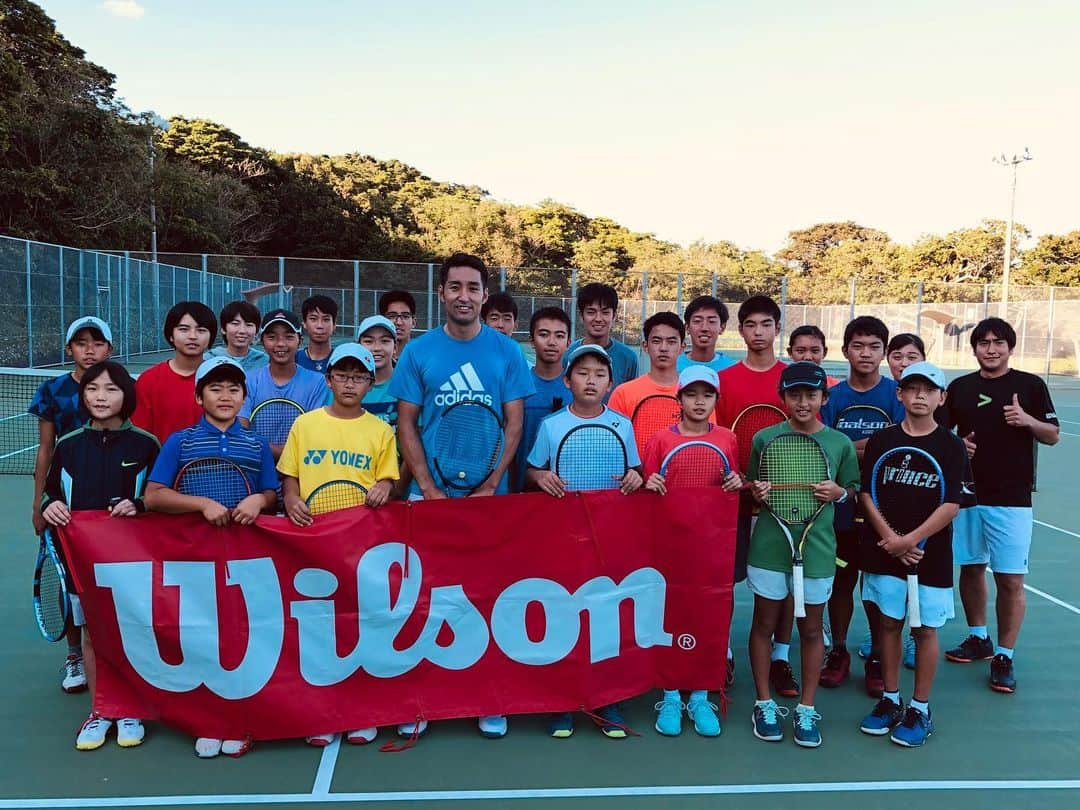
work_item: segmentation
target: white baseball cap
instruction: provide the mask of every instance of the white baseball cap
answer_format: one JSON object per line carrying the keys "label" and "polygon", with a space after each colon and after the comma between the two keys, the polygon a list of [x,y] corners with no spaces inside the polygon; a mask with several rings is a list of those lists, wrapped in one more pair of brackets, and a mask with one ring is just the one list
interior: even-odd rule
{"label": "white baseball cap", "polygon": [[98,331],[108,343],[112,344],[112,336],[110,328],[103,320],[93,316],[84,316],[73,321],[67,329],[65,343],[70,343],[75,336],[80,330],[89,328]]}
{"label": "white baseball cap", "polygon": [[719,381],[717,372],[705,365],[699,364],[693,364],[688,366],[679,374],[677,391],[681,391],[685,388],[694,383],[699,382],[704,382],[719,392]]}
{"label": "white baseball cap", "polygon": [[935,365],[927,361],[921,361],[906,367],[901,374],[900,383],[913,378],[921,378],[926,380],[938,388],[944,390],[947,386],[945,375],[942,370]]}

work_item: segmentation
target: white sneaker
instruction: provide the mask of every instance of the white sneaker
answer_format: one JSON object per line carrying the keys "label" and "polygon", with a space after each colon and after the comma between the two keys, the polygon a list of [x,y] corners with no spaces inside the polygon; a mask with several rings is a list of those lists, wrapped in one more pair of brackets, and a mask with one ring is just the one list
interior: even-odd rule
{"label": "white sneaker", "polygon": [[223,741],[221,739],[200,737],[195,740],[195,753],[198,758],[212,758],[216,757],[221,753]]}
{"label": "white sneaker", "polygon": [[428,728],[428,721],[421,720],[417,723],[412,723],[402,724],[397,727],[397,734],[401,737],[409,738],[415,736],[418,738],[424,735]]}
{"label": "white sneaker", "polygon": [[330,733],[319,734],[308,736],[304,739],[306,743],[315,747],[324,747],[330,744],[334,738],[334,734]]}
{"label": "white sneaker", "polygon": [[64,676],[61,685],[64,692],[71,693],[75,693],[83,691],[87,688],[87,682],[84,667],[84,663],[83,658],[79,655],[73,654],[69,654],[63,666],[62,671]]}
{"label": "white sneaker", "polygon": [[232,758],[239,758],[251,750],[253,746],[253,741],[249,738],[241,740],[223,740],[221,743],[221,753]]}
{"label": "white sneaker", "polygon": [[83,724],[77,736],[76,745],[77,750],[94,750],[102,746],[105,741],[108,732],[112,725],[112,721],[97,714],[91,714]]}
{"label": "white sneaker", "polygon": [[362,745],[372,742],[377,736],[377,727],[370,727],[348,731],[345,737],[347,743],[355,745]]}
{"label": "white sneaker", "polygon": [[478,727],[481,735],[487,738],[494,739],[500,738],[506,735],[508,728],[507,720],[505,716],[497,715],[492,716],[484,716],[478,718]]}
{"label": "white sneaker", "polygon": [[120,747],[134,747],[140,745],[144,740],[145,734],[145,730],[143,725],[139,719],[131,718],[122,718],[117,721],[117,742]]}

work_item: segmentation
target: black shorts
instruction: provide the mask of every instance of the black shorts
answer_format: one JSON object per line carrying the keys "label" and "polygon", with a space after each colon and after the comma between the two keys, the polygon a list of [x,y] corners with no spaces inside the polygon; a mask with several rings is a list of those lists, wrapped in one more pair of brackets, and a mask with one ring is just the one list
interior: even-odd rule
{"label": "black shorts", "polygon": [[[860,533],[857,527],[841,530],[835,530],[836,544],[836,556],[838,561],[842,560],[848,564],[844,568],[848,573],[861,570],[860,561],[859,541]],[[838,563],[838,571],[840,567]]]}

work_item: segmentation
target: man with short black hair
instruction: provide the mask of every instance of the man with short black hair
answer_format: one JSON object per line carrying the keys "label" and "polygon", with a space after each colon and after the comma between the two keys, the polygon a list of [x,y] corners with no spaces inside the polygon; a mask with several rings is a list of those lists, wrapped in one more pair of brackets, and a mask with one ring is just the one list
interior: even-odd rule
{"label": "man with short black hair", "polygon": [[511,296],[503,291],[489,295],[481,310],[481,318],[484,323],[511,338],[516,330],[519,309],[517,304]]}
{"label": "man with short black hair", "polygon": [[[1048,389],[1041,378],[1009,367],[1010,355],[1016,344],[1016,332],[1003,318],[986,318],[973,329],[969,340],[980,369],[951,381],[945,403],[939,414],[946,427],[955,429],[964,440],[971,460],[978,504],[962,510],[956,519],[953,542],[955,563],[961,565],[959,588],[970,633],[960,645],[944,653],[947,660],[961,664],[991,658],[990,689],[1010,694],[1017,688],[1012,655],[1025,613],[1024,576],[1027,572],[1033,524],[1031,502],[1036,444],[1056,445],[1060,436],[1059,424]],[[995,648],[987,633],[987,588],[985,574],[987,563],[992,567],[997,593],[998,644]]]}
{"label": "man with short black hair", "polygon": [[395,359],[400,356],[402,350],[411,337],[411,333],[416,321],[416,301],[412,294],[404,290],[390,290],[381,296],[378,304],[379,314],[393,322],[395,326],[397,347],[395,353]]}
{"label": "man with short black hair", "polygon": [[332,349],[331,342],[335,329],[339,309],[336,301],[326,295],[315,295],[306,299],[301,305],[301,316],[304,329],[308,337],[307,345],[296,354],[296,362],[299,367],[324,375]]}
{"label": "man with short black hair", "polygon": [[577,298],[577,310],[585,329],[585,336],[571,343],[567,352],[567,356],[577,347],[584,344],[595,344],[604,348],[611,361],[614,387],[631,380],[639,376],[637,352],[611,336],[611,330],[618,308],[618,295],[615,289],[609,285],[591,282],[580,289]]}
{"label": "man with short black hair", "polygon": [[685,309],[684,318],[686,329],[690,339],[690,349],[679,356],[676,368],[680,372],[691,365],[697,364],[704,365],[718,372],[734,364],[736,361],[716,349],[716,341],[726,328],[729,317],[727,306],[713,296],[703,295],[692,300]]}
{"label": "man with short black hair", "polygon": [[210,348],[205,355],[205,359],[216,357],[229,357],[238,362],[246,372],[265,365],[270,361],[265,353],[253,347],[253,341],[258,333],[261,316],[258,309],[250,302],[238,300],[225,304],[219,315],[219,320],[223,345]]}

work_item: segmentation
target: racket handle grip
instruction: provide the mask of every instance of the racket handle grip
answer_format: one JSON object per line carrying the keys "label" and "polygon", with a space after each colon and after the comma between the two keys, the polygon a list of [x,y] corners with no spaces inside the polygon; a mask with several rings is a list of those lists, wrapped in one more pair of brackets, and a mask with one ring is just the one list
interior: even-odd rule
{"label": "racket handle grip", "polygon": [[794,614],[796,618],[806,618],[806,612],[804,578],[804,572],[802,564],[793,564],[792,577],[792,585],[794,604]]}
{"label": "racket handle grip", "polygon": [[909,573],[907,576],[907,590],[908,612],[909,624],[911,628],[918,628],[922,626],[921,619],[919,601],[919,592],[918,588],[919,584],[917,573]]}

